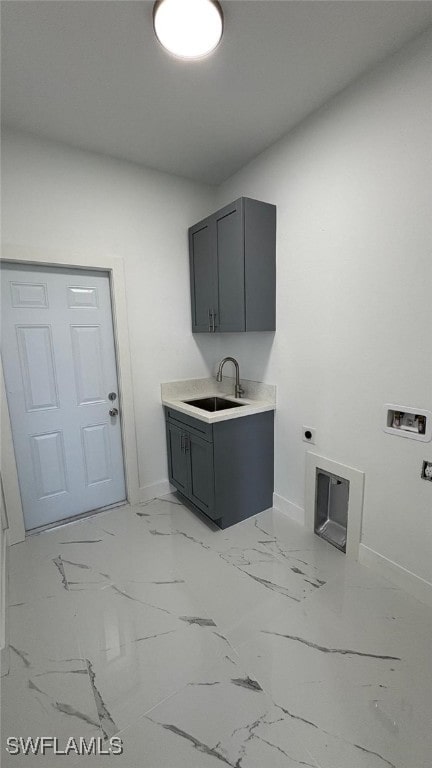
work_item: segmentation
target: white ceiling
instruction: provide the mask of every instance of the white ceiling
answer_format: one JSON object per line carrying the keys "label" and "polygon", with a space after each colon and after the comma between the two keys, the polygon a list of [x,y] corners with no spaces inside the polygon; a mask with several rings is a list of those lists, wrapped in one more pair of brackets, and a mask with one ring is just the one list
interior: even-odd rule
{"label": "white ceiling", "polygon": [[3,30],[3,121],[8,125],[87,149],[134,161],[157,169],[213,184],[221,182],[374,64],[404,44],[432,22],[432,2],[372,0],[313,1],[297,0],[221,0],[225,16],[225,35],[214,56],[198,62],[182,62],[167,55],[155,40],[152,29],[152,3],[121,0],[2,2]]}

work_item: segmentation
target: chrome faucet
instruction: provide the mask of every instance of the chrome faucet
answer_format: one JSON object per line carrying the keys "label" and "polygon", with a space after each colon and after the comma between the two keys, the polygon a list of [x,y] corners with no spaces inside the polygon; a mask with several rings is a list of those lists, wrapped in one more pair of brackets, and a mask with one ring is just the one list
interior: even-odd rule
{"label": "chrome faucet", "polygon": [[222,370],[225,363],[229,361],[233,363],[235,367],[236,374],[235,393],[235,398],[241,398],[244,393],[244,388],[240,385],[239,370],[239,365],[236,359],[232,357],[226,357],[220,362],[216,378],[218,382],[222,382]]}

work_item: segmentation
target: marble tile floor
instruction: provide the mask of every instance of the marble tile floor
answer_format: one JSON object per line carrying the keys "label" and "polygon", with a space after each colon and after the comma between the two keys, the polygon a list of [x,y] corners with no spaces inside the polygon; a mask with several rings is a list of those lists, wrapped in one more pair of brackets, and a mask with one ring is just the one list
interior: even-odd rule
{"label": "marble tile floor", "polygon": [[[182,505],[174,494],[134,507],[124,506],[30,538],[10,549],[9,611],[10,667],[1,684],[3,768],[42,766],[111,766],[121,768],[216,768],[222,764],[237,768],[432,768],[432,611],[272,509],[222,532]],[[124,753],[116,756],[11,756],[5,752],[5,738],[9,736],[57,736],[61,746],[71,737],[121,737]]]}

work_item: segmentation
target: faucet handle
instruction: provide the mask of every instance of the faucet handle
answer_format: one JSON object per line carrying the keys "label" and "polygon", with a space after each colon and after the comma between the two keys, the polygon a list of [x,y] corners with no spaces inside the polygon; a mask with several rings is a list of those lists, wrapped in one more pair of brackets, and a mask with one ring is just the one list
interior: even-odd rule
{"label": "faucet handle", "polygon": [[235,386],[236,396],[236,397],[240,398],[244,395],[245,391],[243,387],[239,384]]}

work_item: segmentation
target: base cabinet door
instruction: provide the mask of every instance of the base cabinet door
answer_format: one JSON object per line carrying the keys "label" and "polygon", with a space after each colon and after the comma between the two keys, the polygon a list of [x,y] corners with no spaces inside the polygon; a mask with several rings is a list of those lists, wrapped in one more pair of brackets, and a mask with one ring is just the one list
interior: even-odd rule
{"label": "base cabinet door", "polygon": [[189,457],[185,450],[186,442],[184,431],[167,421],[168,469],[169,467],[169,480],[178,490],[187,495],[189,482]]}
{"label": "base cabinet door", "polygon": [[189,469],[190,473],[189,482],[189,491],[188,496],[191,501],[208,516],[215,519],[214,508],[214,472],[213,449],[213,443],[208,442],[199,437],[189,433],[186,436],[186,448],[189,459]]}

